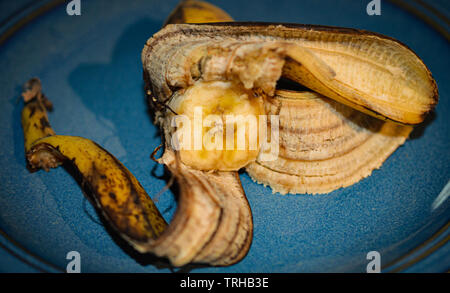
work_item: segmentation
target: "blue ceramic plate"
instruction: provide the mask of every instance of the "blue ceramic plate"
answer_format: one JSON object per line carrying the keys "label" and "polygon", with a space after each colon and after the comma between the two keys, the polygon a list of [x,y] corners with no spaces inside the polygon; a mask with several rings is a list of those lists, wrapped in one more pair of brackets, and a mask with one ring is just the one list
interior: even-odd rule
{"label": "blue ceramic plate", "polygon": [[[46,95],[54,102],[55,111],[49,116],[56,133],[83,136],[98,142],[121,160],[139,180],[150,195],[156,195],[166,184],[159,176],[164,170],[148,158],[151,151],[161,143],[150,120],[144,96],[140,52],[146,40],[157,31],[178,0],[159,1],[141,0],[90,1],[81,0],[81,16],[68,16],[63,1],[3,1],[0,5],[0,106],[0,272],[66,271],[68,251],[77,251],[81,254],[81,272],[171,272],[168,268],[125,248],[117,237],[107,231],[75,181],[63,168],[30,174],[25,167],[23,137],[20,121],[22,102],[18,101],[23,83],[34,75],[41,78]],[[413,49],[424,61],[433,73],[440,91],[440,100],[435,112],[429,116],[425,124],[417,127],[406,144],[398,149],[373,175],[350,187],[324,195],[273,195],[269,189],[255,183],[244,173],[240,176],[253,212],[254,224],[254,239],[249,253],[240,263],[224,268],[193,268],[192,272],[366,272],[368,251],[379,251],[383,271],[435,272],[447,271],[450,266],[449,224],[450,132],[449,124],[450,98],[448,13],[449,7],[446,1],[399,1],[381,1],[381,16],[367,16],[366,5],[371,1],[317,0],[240,1],[242,0],[211,1],[222,7],[238,20],[306,23],[361,28],[381,33],[398,39]],[[176,208],[173,194],[166,192],[158,198],[157,205],[166,219],[170,220]]]}

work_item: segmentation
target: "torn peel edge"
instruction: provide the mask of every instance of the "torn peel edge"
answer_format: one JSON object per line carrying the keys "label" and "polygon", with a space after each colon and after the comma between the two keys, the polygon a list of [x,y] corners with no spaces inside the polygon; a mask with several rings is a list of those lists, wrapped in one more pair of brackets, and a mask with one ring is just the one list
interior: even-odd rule
{"label": "torn peel edge", "polygon": [[142,244],[140,251],[150,250],[158,256],[169,258],[172,264],[178,267],[190,263],[206,264],[216,266],[228,266],[241,260],[248,252],[252,240],[253,228],[251,211],[240,182],[237,172],[205,172],[193,169],[183,164],[177,156],[175,152],[170,149],[166,148],[162,157],[158,159],[159,163],[164,165],[175,176],[180,188],[179,202],[174,216],[170,224],[160,237],[151,242]]}

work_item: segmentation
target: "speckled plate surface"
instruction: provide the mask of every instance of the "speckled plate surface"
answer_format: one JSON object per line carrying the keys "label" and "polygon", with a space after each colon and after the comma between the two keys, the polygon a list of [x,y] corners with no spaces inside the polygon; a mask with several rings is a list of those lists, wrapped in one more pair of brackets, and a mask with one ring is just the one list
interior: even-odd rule
{"label": "speckled plate surface", "polygon": [[[158,1],[145,0],[82,1],[82,16],[67,16],[64,4],[56,5],[58,1],[4,1],[0,5],[0,108],[0,272],[66,271],[66,253],[74,250],[81,254],[81,272],[171,272],[169,268],[153,263],[151,258],[134,253],[104,227],[73,178],[62,168],[30,174],[25,167],[20,112],[23,105],[18,100],[23,82],[34,76],[41,78],[46,94],[54,103],[55,111],[49,116],[56,133],[83,136],[98,142],[121,160],[139,180],[150,195],[154,197],[164,186],[166,182],[158,177],[164,170],[149,159],[149,154],[161,142],[148,116],[144,95],[140,52],[146,40],[157,31],[178,0]],[[382,271],[441,272],[450,269],[449,221],[450,217],[449,188],[450,168],[450,95],[448,21],[449,6],[446,1],[431,1],[421,9],[422,19],[412,14],[424,1],[409,1],[406,7],[398,4],[404,1],[381,1],[381,16],[368,16],[365,11],[368,1],[324,0],[306,0],[250,1],[229,0],[212,2],[224,8],[237,20],[308,23],[360,28],[378,32],[398,39],[413,49],[424,61],[433,73],[439,88],[440,100],[435,112],[424,124],[415,129],[410,139],[391,156],[373,175],[350,187],[324,195],[288,195],[272,194],[270,189],[255,183],[243,172],[241,179],[253,212],[254,224],[254,239],[249,253],[240,263],[224,268],[191,268],[191,272],[365,272],[368,261],[366,257],[369,251],[380,251]],[[169,221],[177,207],[173,194],[166,192],[158,198],[157,205]]]}

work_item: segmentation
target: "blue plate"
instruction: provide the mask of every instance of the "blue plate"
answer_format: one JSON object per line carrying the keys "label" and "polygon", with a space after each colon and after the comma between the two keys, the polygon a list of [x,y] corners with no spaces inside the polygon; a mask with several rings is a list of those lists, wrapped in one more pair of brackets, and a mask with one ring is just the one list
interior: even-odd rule
{"label": "blue plate", "polygon": [[[148,158],[151,151],[161,143],[149,117],[144,96],[140,53],[146,40],[157,31],[178,0],[157,1],[143,0],[87,1],[81,0],[81,16],[67,16],[64,1],[1,1],[0,8],[0,95],[1,103],[0,132],[0,271],[8,272],[65,271],[68,261],[65,257],[70,250],[81,253],[81,272],[171,272],[169,268],[161,266],[125,247],[117,236],[108,232],[74,180],[63,168],[30,174],[25,167],[23,135],[20,123],[20,114],[23,104],[19,101],[21,85],[35,75],[42,80],[45,92],[54,104],[55,110],[49,117],[56,133],[83,136],[98,142],[121,160],[139,180],[150,195],[155,196],[166,184],[159,176],[164,170]],[[367,254],[371,251],[379,251],[381,258],[382,271],[433,272],[447,271],[450,266],[449,222],[450,132],[448,114],[450,110],[450,52],[448,28],[448,2],[418,1],[381,1],[381,16],[367,16],[366,5],[371,1],[317,0],[239,1],[241,0],[211,1],[222,7],[238,20],[306,23],[361,28],[381,33],[398,39],[413,49],[424,61],[433,73],[440,91],[440,100],[436,110],[423,125],[416,127],[410,139],[391,156],[373,175],[350,187],[324,195],[286,195],[272,194],[270,189],[254,183],[244,172],[240,176],[253,212],[254,224],[254,238],[249,254],[240,262],[232,266],[220,268],[191,268],[193,272],[365,272],[368,264]],[[156,204],[169,221],[177,208],[173,194],[166,192],[158,198]]]}

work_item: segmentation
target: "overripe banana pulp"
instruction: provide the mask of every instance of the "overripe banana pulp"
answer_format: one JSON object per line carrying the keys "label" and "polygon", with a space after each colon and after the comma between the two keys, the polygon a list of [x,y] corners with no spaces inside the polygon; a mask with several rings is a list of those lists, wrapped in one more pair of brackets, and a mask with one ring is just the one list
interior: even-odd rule
{"label": "overripe banana pulp", "polygon": [[168,105],[178,116],[171,115],[172,113],[168,113],[168,120],[173,119],[178,120],[181,125],[171,140],[172,145],[177,144],[178,154],[182,163],[199,170],[211,170],[234,171],[244,167],[250,162],[255,161],[260,149],[260,144],[258,140],[258,132],[259,116],[264,114],[264,102],[262,97],[256,96],[250,91],[246,90],[243,86],[234,84],[230,82],[201,82],[188,89],[182,94],[175,95]]}
{"label": "overripe banana pulp", "polygon": [[279,90],[273,98],[266,102],[266,112],[272,114],[278,114],[280,123],[279,132],[280,147],[278,161],[267,161],[257,160],[247,166],[246,170],[255,181],[271,187],[274,192],[284,193],[327,193],[339,188],[349,186],[370,175],[373,170],[379,168],[384,161],[399,145],[403,144],[412,130],[412,126],[406,126],[387,121],[382,121],[362,113],[344,105],[313,92],[298,92]]}

